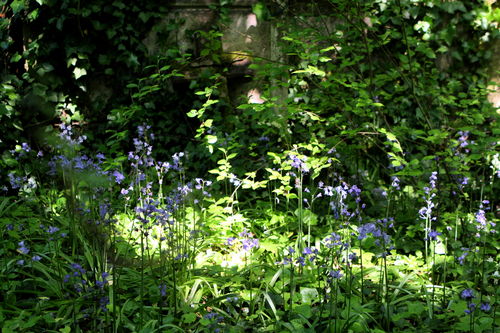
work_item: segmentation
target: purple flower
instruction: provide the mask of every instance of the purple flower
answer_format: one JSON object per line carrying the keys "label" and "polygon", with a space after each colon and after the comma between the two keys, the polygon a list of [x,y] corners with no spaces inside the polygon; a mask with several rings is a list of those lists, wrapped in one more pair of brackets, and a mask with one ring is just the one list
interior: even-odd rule
{"label": "purple flower", "polygon": [[437,241],[435,240],[437,240],[437,236],[441,235],[442,233],[432,230],[431,230],[428,235],[429,240]]}
{"label": "purple flower", "polygon": [[228,246],[232,246],[234,242],[237,239],[234,237],[229,237],[226,241],[225,245],[226,244]]}
{"label": "purple flower", "polygon": [[337,233],[333,232],[332,232],[330,236],[331,237],[326,238],[325,241],[325,246],[328,248],[333,248],[333,247],[338,245],[342,245],[341,238]]}
{"label": "purple flower", "polygon": [[17,249],[18,251],[19,252],[23,254],[28,254],[30,252],[29,248],[25,246],[24,241],[20,241],[18,244],[19,248]]}
{"label": "purple flower", "polygon": [[125,178],[123,174],[122,175],[119,171],[115,171],[114,170],[113,175],[115,178],[116,183],[121,184],[121,183]]}
{"label": "purple flower", "polygon": [[106,296],[102,297],[101,297],[99,301],[101,310],[104,312],[107,312],[108,310],[106,306],[110,303],[109,300],[110,299]]}
{"label": "purple flower", "polygon": [[59,232],[59,228],[53,226],[49,226],[47,230],[47,231],[49,234],[53,234],[57,232],[58,230]]}
{"label": "purple flower", "polygon": [[460,265],[463,265],[466,258],[468,254],[468,252],[464,252],[461,256],[457,257],[458,262],[459,260]]}
{"label": "purple flower", "polygon": [[483,303],[480,305],[480,309],[485,312],[489,312],[491,309],[491,305],[488,303]]}
{"label": "purple flower", "polygon": [[37,261],[37,262],[41,260],[42,258],[38,255],[34,255],[32,258],[33,261]]}
{"label": "purple flower", "polygon": [[259,247],[259,240],[254,238],[251,238],[247,239],[243,239],[242,241],[243,249],[246,251],[248,251],[252,249],[252,248],[256,248]]}
{"label": "purple flower", "polygon": [[82,268],[82,266],[76,263],[72,263],[70,266],[74,272],[73,273],[74,276],[83,275],[86,273],[85,269]]}
{"label": "purple flower", "polygon": [[331,278],[338,279],[339,279],[344,276],[343,275],[340,270],[331,270],[329,271],[329,275]]}
{"label": "purple flower", "polygon": [[475,297],[474,294],[473,290],[469,288],[462,290],[460,297],[465,300],[469,300]]}
{"label": "purple flower", "polygon": [[31,149],[28,144],[24,142],[24,143],[21,144],[21,149],[26,152],[30,152],[31,150]]}
{"label": "purple flower", "polygon": [[399,190],[400,190],[400,181],[398,177],[394,176],[393,178],[392,176],[392,181],[391,185],[394,189]]}
{"label": "purple flower", "polygon": [[308,159],[305,157],[302,159],[293,154],[290,154],[288,157],[292,160],[291,162],[291,166],[297,169],[303,173],[305,173],[309,172],[309,168],[307,166],[305,162]]}
{"label": "purple flower", "polygon": [[477,221],[479,225],[478,228],[484,228],[486,225],[487,219],[486,221],[485,212],[483,209],[479,209],[477,213],[476,214],[476,223]]}
{"label": "purple flower", "polygon": [[303,254],[306,255],[308,255],[313,254],[313,250],[312,252],[311,248],[307,247],[303,250]]}
{"label": "purple flower", "polygon": [[159,284],[160,295],[163,297],[167,296],[166,295],[166,286],[167,288],[166,284],[161,284],[160,286]]}

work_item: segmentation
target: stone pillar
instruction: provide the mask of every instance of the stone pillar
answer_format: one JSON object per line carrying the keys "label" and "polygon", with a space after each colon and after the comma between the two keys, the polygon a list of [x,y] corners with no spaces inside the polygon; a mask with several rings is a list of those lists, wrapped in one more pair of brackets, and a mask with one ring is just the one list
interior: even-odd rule
{"label": "stone pillar", "polygon": [[[489,73],[490,81],[495,83],[487,87],[493,91],[488,95],[488,99],[494,107],[499,109],[497,113],[500,113],[500,50],[500,39],[497,39],[492,42],[491,49],[493,56],[490,63],[489,69]],[[497,9],[500,5],[500,3],[496,0],[486,0],[487,5]]]}
{"label": "stone pillar", "polygon": [[[182,53],[189,53],[193,54],[194,61],[185,73],[185,78],[189,80],[197,77],[203,69],[212,67],[216,70],[220,70],[226,81],[228,97],[235,103],[239,103],[239,96],[246,96],[251,102],[262,103],[256,82],[252,82],[252,71],[248,66],[254,62],[272,58],[271,44],[271,25],[267,22],[259,22],[251,7],[256,4],[258,0],[233,0],[230,5],[224,7],[225,15],[219,12],[219,0],[176,0],[171,3],[171,11],[169,15],[158,23],[144,41],[151,55],[160,54],[165,51],[175,43]],[[198,30],[208,32],[213,29],[221,32],[220,43],[220,50],[214,50],[217,54],[200,54],[206,40],[191,33]],[[171,29],[174,25],[177,29]]]}

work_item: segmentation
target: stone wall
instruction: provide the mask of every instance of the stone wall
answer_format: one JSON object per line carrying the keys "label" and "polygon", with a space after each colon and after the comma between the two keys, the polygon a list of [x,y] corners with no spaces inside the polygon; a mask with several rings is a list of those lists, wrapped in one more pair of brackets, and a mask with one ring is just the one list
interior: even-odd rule
{"label": "stone wall", "polygon": [[[187,80],[196,78],[203,69],[209,67],[218,68],[223,67],[229,69],[223,73],[226,80],[227,97],[234,101],[241,96],[247,96],[251,102],[259,103],[263,102],[257,87],[258,84],[251,79],[253,72],[248,68],[250,64],[258,59],[272,59],[277,57],[275,48],[276,40],[275,28],[268,22],[260,22],[252,10],[252,6],[256,4],[258,0],[234,0],[228,8],[225,17],[221,17],[216,9],[220,0],[174,0],[171,5],[169,15],[159,22],[144,41],[151,54],[160,54],[168,49],[173,40],[182,53],[191,53],[195,60],[184,74]],[[213,56],[200,55],[206,41],[203,37],[192,32],[199,31],[207,32],[212,31],[221,31],[220,41],[220,48],[217,52],[221,62],[214,61]]]}

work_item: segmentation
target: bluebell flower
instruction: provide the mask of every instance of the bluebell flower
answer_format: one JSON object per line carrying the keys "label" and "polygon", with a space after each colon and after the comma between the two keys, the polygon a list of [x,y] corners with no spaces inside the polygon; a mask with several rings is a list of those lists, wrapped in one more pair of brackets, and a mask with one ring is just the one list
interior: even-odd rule
{"label": "bluebell flower", "polygon": [[243,239],[242,241],[243,249],[246,251],[248,251],[252,249],[252,248],[256,248],[259,247],[259,240],[254,238],[251,238],[247,239]]}
{"label": "bluebell flower", "polygon": [[309,172],[309,168],[307,166],[305,162],[307,161],[307,157],[303,157],[303,159],[302,159],[298,157],[294,154],[289,154],[288,156],[291,160],[291,165],[292,167],[297,169],[302,173],[307,173]]}
{"label": "bluebell flower", "polygon": [[49,234],[53,234],[59,231],[59,228],[58,227],[50,226],[49,226],[47,230],[47,231]]}
{"label": "bluebell flower", "polygon": [[333,247],[338,245],[342,245],[341,238],[337,233],[333,232],[332,232],[329,237],[326,238],[324,242],[326,247],[329,248],[333,248]]}
{"label": "bluebell flower", "polygon": [[303,254],[306,255],[308,255],[313,254],[313,250],[312,252],[311,248],[307,247],[303,250]]}
{"label": "bluebell flower", "polygon": [[343,275],[340,270],[330,270],[328,275],[332,278],[335,279],[339,279],[343,277]]}
{"label": "bluebell flower", "polygon": [[394,176],[392,177],[392,181],[391,185],[394,189],[399,190],[400,190],[400,181],[398,177]]}
{"label": "bluebell flower", "polygon": [[471,302],[471,303],[468,304],[468,310],[467,308],[464,312],[467,314],[470,314],[475,310],[476,306],[476,304]]}
{"label": "bluebell flower", "polygon": [[437,240],[437,236],[441,235],[442,233],[432,230],[431,230],[428,235],[429,240],[437,241],[435,240]]}
{"label": "bluebell flower", "polygon": [[18,244],[19,248],[17,249],[18,251],[19,252],[23,254],[27,254],[31,251],[30,250],[27,246],[26,247],[24,241],[20,241]]}
{"label": "bluebell flower", "polygon": [[462,290],[460,297],[461,296],[462,299],[469,300],[475,297],[474,294],[473,290],[469,288]]}
{"label": "bluebell flower", "polygon": [[160,295],[163,297],[167,296],[166,295],[166,288],[167,288],[166,284],[161,284],[159,285]]}
{"label": "bluebell flower", "polygon": [[104,296],[102,297],[101,297],[99,301],[100,307],[103,312],[107,312],[108,311],[107,306],[110,303],[109,298],[110,297]]}
{"label": "bluebell flower", "polygon": [[489,312],[491,309],[491,305],[488,303],[483,303],[480,305],[480,309],[485,312]]}
{"label": "bluebell flower", "polygon": [[37,262],[41,260],[42,259],[39,255],[35,255],[32,257],[32,261],[36,261]]}
{"label": "bluebell flower", "polygon": [[225,244],[229,246],[232,246],[235,240],[238,240],[234,237],[229,237],[226,241],[226,243]]}
{"label": "bluebell flower", "polygon": [[31,149],[27,143],[25,142],[24,141],[21,145],[21,149],[25,152],[30,152],[31,150]]}
{"label": "bluebell flower", "polygon": [[120,173],[121,172],[115,170],[113,173],[114,178],[115,176],[115,181],[117,184],[121,184],[121,182],[125,179],[124,175]]}
{"label": "bluebell flower", "polygon": [[463,265],[466,258],[468,254],[468,252],[466,251],[464,252],[463,252],[461,256],[457,257],[457,261],[458,260],[460,265]]}
{"label": "bluebell flower", "polygon": [[302,266],[305,266],[305,258],[302,256],[301,256],[296,259],[296,263]]}
{"label": "bluebell flower", "polygon": [[213,319],[217,317],[217,313],[213,312],[211,312],[204,315],[205,320],[206,319]]}

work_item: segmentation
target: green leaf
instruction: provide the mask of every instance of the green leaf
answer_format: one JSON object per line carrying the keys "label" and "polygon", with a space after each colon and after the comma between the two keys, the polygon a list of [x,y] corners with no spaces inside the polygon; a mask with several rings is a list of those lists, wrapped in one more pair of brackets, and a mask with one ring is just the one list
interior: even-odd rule
{"label": "green leaf", "polygon": [[83,68],[74,67],[76,68],[73,71],[73,73],[75,77],[76,80],[77,78],[77,80],[81,77],[86,75],[87,73],[87,71]]}
{"label": "green leaf", "polygon": [[300,292],[303,304],[311,304],[316,301],[318,300],[319,294],[316,288],[313,288],[301,287]]}
{"label": "green leaf", "polygon": [[185,324],[190,324],[194,322],[195,322],[197,317],[195,313],[184,313],[182,317],[182,322],[187,323]]}
{"label": "green leaf", "polygon": [[59,329],[59,332],[64,333],[69,333],[71,332],[71,328],[70,326],[66,326],[63,328]]}
{"label": "green leaf", "polygon": [[306,304],[296,306],[293,310],[297,313],[300,314],[306,318],[310,318],[312,315],[312,310],[310,305]]}
{"label": "green leaf", "polygon": [[205,138],[206,139],[208,144],[212,145],[216,143],[217,141],[217,136],[211,135],[206,135]]}

